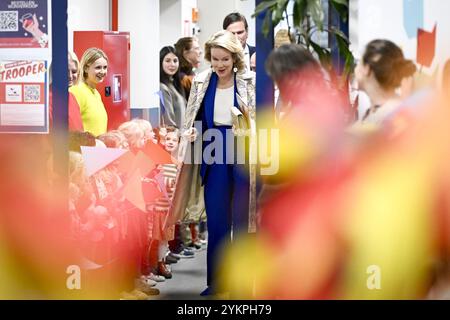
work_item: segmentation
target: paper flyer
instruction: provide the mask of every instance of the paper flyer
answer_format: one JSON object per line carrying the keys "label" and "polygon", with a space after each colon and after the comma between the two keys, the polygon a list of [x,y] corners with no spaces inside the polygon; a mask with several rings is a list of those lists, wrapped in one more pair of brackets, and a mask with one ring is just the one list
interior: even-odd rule
{"label": "paper flyer", "polygon": [[0,48],[49,48],[49,33],[48,0],[31,0],[27,1],[7,0],[2,0],[0,3]]}
{"label": "paper flyer", "polygon": [[10,60],[8,61],[0,61],[0,131],[5,132],[20,132],[24,133],[35,132],[48,132],[48,82],[47,61],[43,60],[20,60],[18,61]]}

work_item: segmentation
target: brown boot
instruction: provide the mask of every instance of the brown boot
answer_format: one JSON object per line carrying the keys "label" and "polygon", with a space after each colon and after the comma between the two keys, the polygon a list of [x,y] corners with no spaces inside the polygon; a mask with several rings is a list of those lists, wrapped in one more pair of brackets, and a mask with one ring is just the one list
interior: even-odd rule
{"label": "brown boot", "polygon": [[167,279],[171,279],[172,278],[172,274],[167,267],[164,262],[160,261],[159,260],[157,270],[159,275],[163,276]]}

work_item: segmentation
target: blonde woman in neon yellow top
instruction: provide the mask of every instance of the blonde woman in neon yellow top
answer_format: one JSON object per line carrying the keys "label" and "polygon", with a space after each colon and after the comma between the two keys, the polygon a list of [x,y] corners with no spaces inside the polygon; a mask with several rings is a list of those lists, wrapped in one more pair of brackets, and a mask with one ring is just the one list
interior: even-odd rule
{"label": "blonde woman in neon yellow top", "polygon": [[97,84],[103,82],[107,74],[108,63],[108,59],[106,55],[101,49],[95,48],[89,48],[84,53],[81,60],[80,73],[80,77],[81,81],[76,86],[72,86],[69,90],[75,97],[80,107],[80,111],[83,124],[84,130],[91,133],[95,136],[98,136],[107,132],[108,116],[100,95],[96,88]]}

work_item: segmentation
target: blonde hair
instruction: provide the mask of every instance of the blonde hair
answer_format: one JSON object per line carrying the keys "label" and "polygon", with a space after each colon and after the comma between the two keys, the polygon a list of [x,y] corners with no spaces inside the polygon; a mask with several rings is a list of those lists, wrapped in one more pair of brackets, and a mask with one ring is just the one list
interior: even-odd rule
{"label": "blonde hair", "polygon": [[138,142],[144,138],[144,131],[140,125],[135,121],[127,121],[120,125],[118,129],[121,133],[122,132],[128,141],[130,147],[138,147]]}
{"label": "blonde hair", "polygon": [[[77,71],[77,76],[76,81],[72,84],[75,85],[78,83],[80,74],[80,63],[76,54],[72,51],[68,51],[68,61],[73,61],[76,67]],[[49,72],[50,75],[53,73]]]}
{"label": "blonde hair", "polygon": [[90,48],[85,51],[81,59],[80,66],[80,71],[79,76],[78,78],[83,80],[84,82],[87,78],[87,69],[96,61],[101,58],[104,58],[108,63],[108,58],[104,51],[98,48],[93,47],[95,48]]}
{"label": "blonde hair", "polygon": [[278,30],[275,36],[274,44],[274,48],[276,49],[285,44],[289,44],[294,43],[293,35],[289,33],[290,32],[286,29],[281,29],[279,30]]}
{"label": "blonde hair", "polygon": [[111,130],[99,136],[98,139],[102,141],[107,147],[112,148],[123,148],[125,142],[126,142],[128,146],[128,142],[126,136],[120,131],[118,130]]}
{"label": "blonde hair", "polygon": [[245,71],[245,66],[243,49],[241,44],[237,37],[231,31],[223,30],[216,33],[206,42],[205,47],[205,59],[209,62],[211,62],[211,48],[222,48],[230,52],[232,56],[234,63],[234,67],[236,67],[240,73]]}
{"label": "blonde hair", "polygon": [[77,68],[78,69],[79,69],[80,63],[78,58],[74,51],[68,51],[68,59],[73,61],[75,64]]}
{"label": "blonde hair", "polygon": [[131,121],[137,123],[139,126],[144,132],[148,130],[151,131],[153,130],[152,126],[150,122],[146,120],[138,118],[134,118],[136,119],[132,119]]}

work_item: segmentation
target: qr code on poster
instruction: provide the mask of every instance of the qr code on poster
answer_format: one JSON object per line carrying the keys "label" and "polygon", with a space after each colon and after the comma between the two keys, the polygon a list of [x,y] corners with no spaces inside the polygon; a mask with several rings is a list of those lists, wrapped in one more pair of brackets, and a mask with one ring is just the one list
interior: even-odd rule
{"label": "qr code on poster", "polygon": [[24,85],[24,102],[40,102],[40,85]]}
{"label": "qr code on poster", "polygon": [[18,11],[0,11],[0,32],[17,32],[18,30]]}

